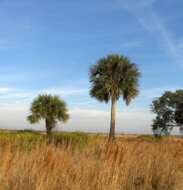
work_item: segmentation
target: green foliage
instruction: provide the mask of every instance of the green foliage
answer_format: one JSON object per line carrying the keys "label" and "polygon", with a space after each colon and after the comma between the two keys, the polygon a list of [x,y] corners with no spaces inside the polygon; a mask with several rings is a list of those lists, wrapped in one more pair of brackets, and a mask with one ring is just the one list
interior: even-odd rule
{"label": "green foliage", "polygon": [[127,105],[131,102],[131,100],[137,96],[138,92],[138,82],[140,74],[140,73],[136,64],[132,63],[127,57],[114,54],[111,54],[104,58],[100,59],[97,63],[97,64],[92,65],[91,69],[90,70],[90,80],[91,84],[90,95],[95,98],[102,102],[106,102],[107,104],[111,99],[111,123],[109,136],[109,140],[114,140],[115,136],[115,124],[116,104],[116,100],[117,102],[121,96]]}
{"label": "green foliage", "polygon": [[121,95],[126,103],[127,104],[129,104],[132,99],[138,94],[138,79],[140,74],[136,64],[133,63],[126,57],[118,55],[110,55],[105,58],[100,59],[97,64],[93,65],[90,70],[90,81],[92,84],[90,92],[91,96],[96,98],[100,101],[105,101],[106,103],[110,100],[113,95],[117,101]]}
{"label": "green foliage", "polygon": [[39,95],[33,102],[30,111],[31,111],[31,115],[28,118],[28,120],[32,123],[36,123],[40,121],[42,119],[47,119],[53,121],[58,120],[64,122],[68,120],[69,116],[67,112],[66,103],[57,96],[48,95],[46,94],[42,94],[44,95]]}
{"label": "green foliage", "polygon": [[7,142],[11,142],[12,146],[16,149],[17,148],[27,150],[29,150],[36,145],[40,144],[44,142],[46,142],[46,137],[42,135],[41,136],[38,132],[32,131],[20,130],[15,131],[1,130],[0,133],[0,141]]}
{"label": "green foliage", "polygon": [[182,126],[183,126],[183,103],[181,103],[177,105],[177,108],[175,112],[175,119],[176,123],[177,123]]}
{"label": "green foliage", "polygon": [[[10,142],[15,150],[18,149],[29,150],[40,144],[40,146],[43,144],[47,144],[47,139],[44,133],[37,132],[35,131],[23,130],[15,131],[1,130],[0,133],[0,141],[2,145],[2,141],[3,142],[8,144]],[[68,132],[53,132],[52,137],[53,135],[53,139],[52,143],[58,146],[59,145],[69,145],[82,147],[88,143],[89,141],[89,136],[87,133],[75,132],[70,133]]]}
{"label": "green foliage", "polygon": [[57,96],[47,95],[49,94],[42,94],[44,95],[39,95],[33,102],[30,109],[32,115],[28,116],[28,121],[33,124],[36,123],[37,123],[42,119],[44,119],[46,124],[47,133],[49,137],[51,137],[50,133],[51,133],[52,128],[54,128],[57,121],[66,122],[69,118],[68,109],[67,111],[66,103]]}
{"label": "green foliage", "polygon": [[54,142],[57,146],[59,144],[72,145],[76,145],[83,146],[88,143],[89,138],[88,134],[79,132],[70,132],[72,133],[64,132],[54,132],[52,136],[53,136]]}
{"label": "green foliage", "polygon": [[154,132],[156,135],[160,135],[163,134],[168,135],[174,127],[180,127],[180,129],[182,128],[183,124],[183,90],[178,90],[175,92],[167,91],[160,97],[153,101],[152,106],[151,104],[151,109],[156,115],[156,117],[153,122],[152,128]]}

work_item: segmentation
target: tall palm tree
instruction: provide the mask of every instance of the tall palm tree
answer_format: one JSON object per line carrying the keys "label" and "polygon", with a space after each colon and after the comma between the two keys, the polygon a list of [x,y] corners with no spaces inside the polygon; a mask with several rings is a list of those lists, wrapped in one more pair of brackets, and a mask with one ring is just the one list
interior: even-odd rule
{"label": "tall palm tree", "polygon": [[115,125],[116,105],[116,101],[122,96],[123,100],[126,102],[127,106],[131,101],[134,98],[138,95],[138,82],[140,74],[139,70],[136,64],[132,63],[127,57],[119,55],[113,54],[112,54],[100,59],[96,64],[92,65],[91,69],[90,70],[90,81],[92,84],[90,91],[90,95],[95,98],[102,102],[104,102],[103,101],[107,103],[111,100],[111,122],[110,127],[109,140],[113,140],[115,137]]}
{"label": "tall palm tree", "polygon": [[68,120],[69,116],[68,111],[66,105],[66,103],[57,96],[47,95],[49,94],[42,94],[44,95],[40,95],[33,101],[30,109],[31,115],[28,116],[28,121],[32,124],[38,123],[41,119],[44,119],[48,138],[49,142],[51,141],[51,132],[52,130],[55,126],[57,121],[60,121],[65,122]]}

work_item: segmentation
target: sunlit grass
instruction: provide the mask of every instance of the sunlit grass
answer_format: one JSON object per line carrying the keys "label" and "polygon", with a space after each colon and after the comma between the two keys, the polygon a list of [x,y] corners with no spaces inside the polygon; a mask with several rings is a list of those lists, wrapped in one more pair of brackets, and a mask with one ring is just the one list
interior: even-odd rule
{"label": "sunlit grass", "polygon": [[107,144],[107,137],[100,137],[100,135],[90,135],[82,133],[53,133],[60,140],[56,143],[48,144],[44,134],[28,132],[0,132],[0,189],[5,190],[63,190],[139,190],[179,190],[183,189],[183,139],[175,137],[167,137],[157,140],[150,136],[131,137],[131,136],[120,137],[112,144]]}

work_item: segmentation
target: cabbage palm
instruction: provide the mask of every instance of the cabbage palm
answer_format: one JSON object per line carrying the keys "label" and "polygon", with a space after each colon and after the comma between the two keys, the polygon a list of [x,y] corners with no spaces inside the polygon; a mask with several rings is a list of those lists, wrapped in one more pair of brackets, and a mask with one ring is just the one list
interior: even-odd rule
{"label": "cabbage palm", "polygon": [[31,115],[28,116],[28,121],[32,124],[38,123],[40,120],[44,119],[48,138],[50,143],[51,137],[51,132],[52,130],[55,126],[57,121],[60,121],[65,122],[68,120],[69,116],[68,111],[66,105],[66,103],[57,96],[47,95],[49,94],[42,94],[44,95],[40,95],[33,101],[30,109]]}
{"label": "cabbage palm", "polygon": [[138,94],[138,82],[140,74],[139,70],[136,64],[132,63],[127,57],[114,54],[112,54],[99,60],[96,64],[92,65],[91,69],[90,70],[90,81],[92,85],[90,91],[90,95],[95,98],[102,102],[106,102],[107,104],[110,100],[111,102],[111,122],[110,127],[109,140],[113,140],[115,136],[115,123],[116,107],[116,103],[118,99],[119,99],[121,95],[123,99],[126,103],[128,105],[134,97],[135,98]]}

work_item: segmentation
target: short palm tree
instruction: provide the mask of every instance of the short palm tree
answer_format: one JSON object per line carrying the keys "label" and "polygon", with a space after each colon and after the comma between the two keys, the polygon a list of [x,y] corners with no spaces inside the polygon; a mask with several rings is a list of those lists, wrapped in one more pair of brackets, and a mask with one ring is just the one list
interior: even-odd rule
{"label": "short palm tree", "polygon": [[116,105],[116,101],[122,96],[123,100],[126,102],[127,106],[131,101],[134,98],[138,95],[138,82],[140,74],[139,70],[136,64],[132,63],[127,57],[114,54],[111,54],[104,58],[100,59],[97,63],[97,64],[92,65],[90,72],[90,81],[92,84],[90,92],[90,96],[94,97],[100,101],[103,101],[107,103],[111,100],[111,122],[110,127],[109,140],[113,140],[115,137],[115,123]]}
{"label": "short palm tree", "polygon": [[55,126],[57,121],[60,121],[65,122],[68,120],[69,116],[68,111],[66,105],[66,103],[57,96],[47,95],[49,94],[42,94],[44,95],[39,95],[32,103],[30,110],[31,111],[31,115],[28,116],[28,121],[32,124],[38,123],[41,119],[44,119],[48,138],[49,142],[51,141],[51,132],[52,130]]}

